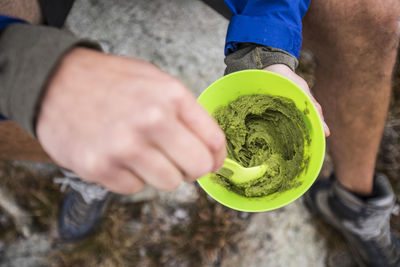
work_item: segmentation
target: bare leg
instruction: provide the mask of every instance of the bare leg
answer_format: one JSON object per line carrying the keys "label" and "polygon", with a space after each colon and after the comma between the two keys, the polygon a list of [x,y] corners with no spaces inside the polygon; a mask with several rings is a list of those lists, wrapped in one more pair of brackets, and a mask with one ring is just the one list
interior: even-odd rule
{"label": "bare leg", "polygon": [[331,131],[331,135],[328,139],[328,143],[334,163],[336,177],[344,187],[354,192],[362,194],[369,194],[372,190],[375,162],[385,122],[390,96],[391,75],[395,61],[399,39],[399,27],[398,22],[400,10],[398,1],[389,1],[357,0],[350,1],[316,0],[311,2],[310,9],[304,20],[304,45],[312,50],[317,59],[316,82],[314,90],[317,99],[322,106],[326,121]]}
{"label": "bare leg", "polygon": [[29,22],[34,24],[38,24],[42,22],[42,16],[38,0],[2,0],[0,3],[0,14],[6,15],[23,19]]}

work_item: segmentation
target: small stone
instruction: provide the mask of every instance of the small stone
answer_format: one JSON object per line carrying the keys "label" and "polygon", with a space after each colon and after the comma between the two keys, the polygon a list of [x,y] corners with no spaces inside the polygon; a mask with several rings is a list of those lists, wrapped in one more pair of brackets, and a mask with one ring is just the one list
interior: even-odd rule
{"label": "small stone", "polygon": [[247,219],[250,215],[250,213],[246,212],[239,212],[239,217],[242,219]]}
{"label": "small stone", "polygon": [[182,209],[178,209],[174,212],[174,216],[177,218],[182,220],[187,218],[188,216],[188,212],[186,210]]}
{"label": "small stone", "polygon": [[160,199],[161,203],[164,203],[171,206],[175,206],[181,204],[188,204],[196,202],[198,198],[198,194],[195,185],[191,183],[181,183],[181,185],[175,191],[171,192],[160,192]]}
{"label": "small stone", "polygon": [[395,216],[398,216],[400,213],[400,206],[397,204],[395,205],[394,206],[391,213]]}
{"label": "small stone", "polygon": [[120,201],[123,203],[133,203],[149,201],[153,200],[159,196],[159,192],[154,188],[149,186],[146,186],[142,191],[136,194],[130,195],[121,196]]}
{"label": "small stone", "polygon": [[127,222],[125,226],[124,226],[127,232],[132,233],[139,233],[143,228],[143,224],[139,221],[134,220]]}
{"label": "small stone", "polygon": [[146,249],[144,248],[140,248],[139,253],[141,257],[147,256],[146,255]]}

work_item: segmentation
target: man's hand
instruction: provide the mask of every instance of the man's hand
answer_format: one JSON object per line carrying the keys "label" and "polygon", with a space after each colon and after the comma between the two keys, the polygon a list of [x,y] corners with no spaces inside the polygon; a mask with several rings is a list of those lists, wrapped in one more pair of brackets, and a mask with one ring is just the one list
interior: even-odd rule
{"label": "man's hand", "polygon": [[147,62],[104,54],[84,48],[76,48],[65,56],[50,81],[43,99],[37,122],[37,132],[38,138],[43,147],[58,164],[71,170],[87,181],[98,183],[115,192],[122,193],[134,193],[140,191],[145,183],[162,190],[171,190],[176,188],[182,180],[191,181],[209,172],[216,171],[221,167],[226,156],[224,134],[217,124],[197,102],[195,98],[182,83]]}
{"label": "man's hand", "polygon": [[314,104],[319,113],[324,129],[326,137],[330,135],[330,131],[326,123],[325,123],[323,114],[322,109],[320,105],[316,100],[311,93],[307,83],[306,81],[294,72],[287,66],[283,64],[274,64],[264,68],[264,70],[273,72],[281,75],[292,81],[298,85],[310,98]]}

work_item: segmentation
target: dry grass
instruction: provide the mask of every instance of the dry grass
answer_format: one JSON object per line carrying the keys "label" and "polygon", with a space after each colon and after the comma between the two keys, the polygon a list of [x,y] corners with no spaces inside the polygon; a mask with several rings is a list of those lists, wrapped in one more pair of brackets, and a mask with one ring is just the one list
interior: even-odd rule
{"label": "dry grass", "polygon": [[[117,204],[112,205],[109,215],[98,234],[94,237],[77,244],[66,246],[52,255],[50,259],[54,266],[126,266],[133,263],[137,266],[206,266],[217,264],[228,251],[234,249],[235,244],[240,240],[240,233],[245,227],[247,220],[240,217],[238,212],[223,207],[208,199],[204,193],[200,192],[200,197],[197,203],[179,208],[187,210],[189,217],[186,223],[172,223],[172,219],[161,212],[155,203],[140,203],[133,206]],[[127,226],[133,221],[140,222],[142,228],[137,232],[132,232]],[[170,214],[174,214],[174,207],[164,207]]]}
{"label": "dry grass", "polygon": [[49,260],[52,264],[52,266],[123,266],[125,263],[124,255],[130,252],[129,250],[130,244],[134,240],[134,236],[128,234],[125,230],[125,225],[130,217],[130,213],[132,209],[126,206],[118,205],[112,205],[106,219],[99,230],[97,234],[81,242],[73,244],[58,244],[60,248],[50,255]]}
{"label": "dry grass", "polygon": [[[42,232],[49,231],[51,225],[54,224],[57,212],[62,196],[57,185],[52,183],[52,176],[44,176],[32,172],[27,168],[20,166],[16,166],[9,161],[0,161],[0,186],[12,193],[18,204],[21,207],[31,214],[33,223],[34,230],[37,232]],[[0,224],[0,239],[7,242],[12,240],[18,237],[18,234],[13,227],[9,228]]]}

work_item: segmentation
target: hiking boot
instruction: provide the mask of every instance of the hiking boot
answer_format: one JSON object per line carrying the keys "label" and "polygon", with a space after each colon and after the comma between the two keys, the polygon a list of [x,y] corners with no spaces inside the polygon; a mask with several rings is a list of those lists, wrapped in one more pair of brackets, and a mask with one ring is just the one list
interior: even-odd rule
{"label": "hiking boot", "polygon": [[64,170],[63,172],[66,176],[66,178],[56,178],[54,182],[63,184],[61,189],[63,190],[67,184],[72,188],[64,197],[58,219],[58,229],[61,240],[66,241],[77,241],[85,238],[94,232],[101,222],[110,201],[112,194],[108,191],[100,186],[95,184],[89,184],[81,180],[72,173]]}
{"label": "hiking boot", "polygon": [[400,240],[390,231],[390,216],[394,206],[395,201],[395,197],[389,182],[387,178],[383,175],[375,175],[374,180],[374,187],[372,195],[367,197],[358,196],[346,189],[332,176],[328,179],[319,179],[306,194],[304,200],[306,205],[311,211],[316,213],[320,216],[328,223],[340,231],[344,236],[351,250],[353,255],[360,266],[377,267],[396,267],[400,266]]}

